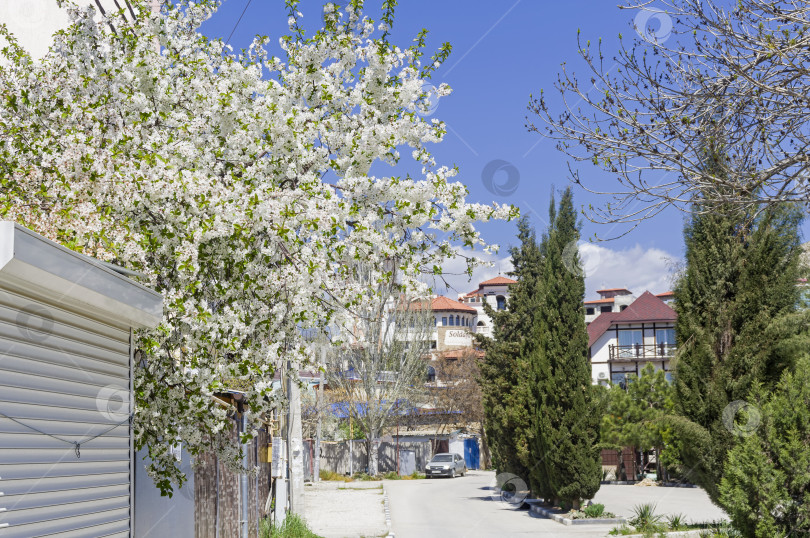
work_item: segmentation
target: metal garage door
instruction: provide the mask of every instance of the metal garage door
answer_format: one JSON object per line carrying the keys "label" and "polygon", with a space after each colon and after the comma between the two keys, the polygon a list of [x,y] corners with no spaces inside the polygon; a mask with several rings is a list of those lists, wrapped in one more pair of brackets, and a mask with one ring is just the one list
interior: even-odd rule
{"label": "metal garage door", "polygon": [[133,474],[130,416],[132,327],[155,326],[163,313],[160,296],[94,260],[81,256],[14,224],[0,221],[0,538],[47,536],[130,536]]}
{"label": "metal garage door", "polygon": [[95,320],[5,287],[0,282],[0,490],[4,494],[0,499],[0,537],[27,537],[56,534],[63,536],[127,536],[129,532],[130,488],[129,388],[130,384],[129,329]]}

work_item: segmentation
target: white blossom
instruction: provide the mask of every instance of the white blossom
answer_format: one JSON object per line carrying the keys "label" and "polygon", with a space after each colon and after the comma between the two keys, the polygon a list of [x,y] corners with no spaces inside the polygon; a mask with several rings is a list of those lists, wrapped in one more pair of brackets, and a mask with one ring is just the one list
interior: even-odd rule
{"label": "white blossom", "polygon": [[[347,268],[356,260],[397,260],[404,293],[426,293],[420,278],[452,255],[451,240],[487,249],[473,222],[516,217],[513,206],[466,204],[467,187],[453,180],[459,171],[436,165],[426,145],[441,141],[446,130],[441,121],[427,121],[413,113],[421,91],[421,64],[414,50],[395,48],[375,35],[375,24],[355,12],[310,39],[299,36],[279,40],[287,60],[271,57],[261,37],[241,56],[199,34],[198,27],[216,10],[216,1],[182,2],[164,4],[159,16],[140,3],[136,24],[112,13],[110,22],[94,20],[94,8],[70,8],[72,26],[56,36],[52,50],[40,61],[33,61],[3,28],[0,33],[11,45],[0,53],[0,161],[3,165],[0,216],[16,221],[74,249],[145,273],[148,285],[164,295],[164,319],[156,330],[138,332],[139,363],[136,372],[136,444],[150,447],[152,476],[178,484],[184,478],[164,446],[182,440],[192,455],[212,449],[238,467],[240,451],[222,432],[230,426],[227,414],[210,396],[236,384],[245,391],[252,430],[259,426],[257,417],[281,403],[270,382],[277,366],[287,360],[303,365],[313,357],[299,330],[351,323],[355,306],[366,299],[367,290],[352,279]],[[423,174],[409,179],[368,174],[376,161],[393,163],[410,154]],[[390,277],[379,262],[372,277],[381,282]],[[438,93],[446,96],[450,88],[442,83]]]}

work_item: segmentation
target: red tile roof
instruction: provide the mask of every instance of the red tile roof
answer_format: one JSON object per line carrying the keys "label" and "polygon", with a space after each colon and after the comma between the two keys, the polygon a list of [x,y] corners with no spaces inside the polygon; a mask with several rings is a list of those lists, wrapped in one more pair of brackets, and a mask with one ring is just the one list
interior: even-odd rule
{"label": "red tile roof", "polygon": [[655,295],[658,297],[672,297],[674,296],[674,292],[672,291],[668,291],[661,293]]}
{"label": "red tile roof", "polygon": [[452,359],[457,359],[461,358],[465,356],[473,356],[479,358],[484,357],[484,352],[473,348],[462,348],[448,351],[440,352],[440,354],[443,358]]}
{"label": "red tile roof", "polygon": [[611,297],[612,298],[606,298],[595,300],[588,301],[584,301],[584,304],[606,303],[613,303],[616,299]]}
{"label": "red tile roof", "polygon": [[460,302],[443,296],[435,297],[431,302],[431,308],[435,311],[457,311],[469,313],[477,313],[476,309]]}
{"label": "red tile roof", "polygon": [[617,312],[607,312],[601,314],[587,326],[587,329],[589,337],[589,341],[588,346],[591,347],[609,328],[613,319],[621,313]]}
{"label": "red tile roof", "polygon": [[479,286],[494,285],[507,285],[516,284],[517,281],[503,276],[499,276],[494,278],[480,283]]}
{"label": "red tile roof", "polygon": [[676,312],[659,298],[646,290],[642,295],[621,312],[602,313],[592,322],[587,327],[589,338],[589,348],[615,323],[672,322],[676,321]]}
{"label": "red tile roof", "polygon": [[626,308],[620,314],[615,320],[617,322],[652,322],[659,321],[674,322],[676,319],[676,312],[659,298],[647,291],[646,291]]}

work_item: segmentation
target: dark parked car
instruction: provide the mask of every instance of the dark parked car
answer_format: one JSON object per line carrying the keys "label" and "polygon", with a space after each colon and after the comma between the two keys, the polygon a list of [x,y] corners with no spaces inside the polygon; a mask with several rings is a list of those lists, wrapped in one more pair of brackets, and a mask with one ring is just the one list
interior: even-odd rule
{"label": "dark parked car", "polygon": [[465,461],[459,454],[443,453],[437,453],[426,466],[426,475],[428,479],[435,476],[446,476],[453,478],[458,475],[463,476],[468,472]]}

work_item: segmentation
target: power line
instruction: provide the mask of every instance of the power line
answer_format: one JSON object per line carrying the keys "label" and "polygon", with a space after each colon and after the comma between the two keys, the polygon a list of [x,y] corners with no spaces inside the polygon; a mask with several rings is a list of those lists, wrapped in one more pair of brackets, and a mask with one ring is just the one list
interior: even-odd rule
{"label": "power line", "polygon": [[229,44],[230,40],[232,37],[247,10],[252,2],[252,0],[248,0],[245,7],[242,12],[240,16],[226,41],[226,45]]}

